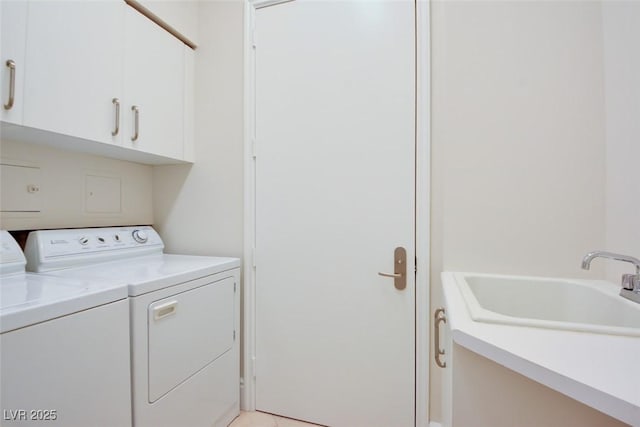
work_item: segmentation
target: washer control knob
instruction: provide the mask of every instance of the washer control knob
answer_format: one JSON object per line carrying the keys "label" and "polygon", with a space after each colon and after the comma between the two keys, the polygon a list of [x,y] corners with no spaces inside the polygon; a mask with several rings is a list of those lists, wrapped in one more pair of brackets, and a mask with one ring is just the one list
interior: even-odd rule
{"label": "washer control knob", "polygon": [[133,230],[132,235],[133,239],[138,243],[146,243],[148,239],[147,234],[142,230]]}
{"label": "washer control knob", "polygon": [[119,234],[114,234],[113,239],[115,240],[113,241],[120,242],[121,240],[121,238]]}
{"label": "washer control knob", "polygon": [[80,244],[84,246],[88,244],[89,243],[89,239],[85,236],[83,236],[78,239],[78,240]]}

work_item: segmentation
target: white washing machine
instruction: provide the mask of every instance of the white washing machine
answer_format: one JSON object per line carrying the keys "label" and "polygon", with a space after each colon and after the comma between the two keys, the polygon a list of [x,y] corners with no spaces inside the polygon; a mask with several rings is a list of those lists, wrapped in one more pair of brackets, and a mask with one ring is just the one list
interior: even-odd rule
{"label": "white washing machine", "polygon": [[93,285],[77,281],[37,274],[25,273],[25,259],[21,249],[11,235],[3,229],[0,239],[0,387],[1,426],[41,425],[73,427],[100,426],[131,426],[130,374],[128,302],[126,284],[111,281]]}
{"label": "white washing machine", "polygon": [[[65,230],[50,230],[31,232],[25,249],[28,269],[72,280],[122,280],[128,284],[131,330],[132,392],[133,425],[137,427],[198,427],[226,427],[239,413],[239,258],[227,258],[163,254],[163,241],[153,228],[146,226]],[[61,241],[73,248],[78,255],[66,259],[58,255]]]}

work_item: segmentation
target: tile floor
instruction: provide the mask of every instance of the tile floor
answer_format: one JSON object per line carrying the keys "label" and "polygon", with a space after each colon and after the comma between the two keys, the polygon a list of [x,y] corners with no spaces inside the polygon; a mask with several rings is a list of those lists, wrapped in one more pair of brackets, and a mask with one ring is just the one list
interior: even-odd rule
{"label": "tile floor", "polygon": [[317,425],[291,419],[260,412],[241,412],[239,417],[234,420],[229,427],[317,427]]}

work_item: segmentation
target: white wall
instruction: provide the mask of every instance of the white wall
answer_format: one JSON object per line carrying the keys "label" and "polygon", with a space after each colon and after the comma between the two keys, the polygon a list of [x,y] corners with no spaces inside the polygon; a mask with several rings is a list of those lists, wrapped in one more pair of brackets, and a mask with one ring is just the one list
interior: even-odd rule
{"label": "white wall", "polygon": [[[152,166],[75,152],[70,152],[49,147],[3,140],[0,144],[0,157],[3,163],[40,167],[40,181],[41,213],[0,213],[0,225],[2,229],[21,230],[48,228],[85,227],[142,224],[153,224],[152,189]],[[100,208],[110,212],[96,212],[91,203],[87,204],[88,198],[98,196],[91,194],[87,185],[87,176],[98,177],[106,177],[120,189],[108,188],[100,196],[102,200],[112,200],[111,204],[100,203]],[[0,207],[7,201],[7,193],[0,194]],[[6,182],[2,185],[19,185]]]}
{"label": "white wall", "polygon": [[[602,3],[605,65],[606,137],[606,249],[640,258],[640,1],[607,1]],[[608,279],[619,284],[621,274],[634,272],[632,266],[605,260]]]}
{"label": "white wall", "polygon": [[[446,270],[595,278],[603,275],[602,265],[596,265],[590,273],[580,269],[581,258],[586,252],[603,246],[605,242],[605,172],[603,62],[600,4],[596,2],[575,2],[433,1],[432,6],[432,298],[434,308],[442,304],[440,272]],[[432,363],[431,419],[440,420],[440,370]]]}

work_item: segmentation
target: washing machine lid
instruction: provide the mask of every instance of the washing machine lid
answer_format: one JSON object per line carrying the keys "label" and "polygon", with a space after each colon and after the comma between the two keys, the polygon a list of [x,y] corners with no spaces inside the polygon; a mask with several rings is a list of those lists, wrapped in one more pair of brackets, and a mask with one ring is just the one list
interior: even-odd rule
{"label": "washing machine lid", "polygon": [[128,260],[123,260],[92,264],[84,267],[61,270],[46,273],[75,280],[83,280],[104,282],[112,281],[126,283],[129,296],[136,296],[177,285],[203,277],[240,267],[240,260],[236,258],[165,254],[133,257]]}
{"label": "washing machine lid", "polygon": [[0,281],[0,333],[28,326],[119,300],[127,297],[126,287],[121,284],[117,287],[112,284],[103,283],[98,286],[87,286],[87,283],[66,280],[61,278],[28,273],[3,276]]}

